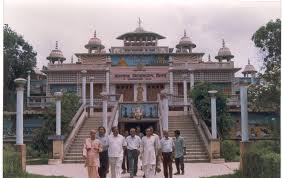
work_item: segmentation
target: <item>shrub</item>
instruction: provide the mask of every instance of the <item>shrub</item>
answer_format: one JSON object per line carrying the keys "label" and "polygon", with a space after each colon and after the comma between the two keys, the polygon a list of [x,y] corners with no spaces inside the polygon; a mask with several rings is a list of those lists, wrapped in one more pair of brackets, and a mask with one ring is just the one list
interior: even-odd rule
{"label": "shrub", "polygon": [[240,153],[239,145],[234,141],[226,140],[225,140],[221,142],[221,156],[227,161],[240,161],[238,160]]}
{"label": "shrub", "polygon": [[5,145],[3,151],[3,177],[7,178],[11,178],[11,177],[16,175],[20,175],[22,174],[22,170],[20,164],[20,160],[19,158],[20,156],[18,152],[17,153],[14,147],[10,145]]}
{"label": "shrub", "polygon": [[273,151],[273,147],[268,143],[270,142],[262,142],[260,143],[256,143],[251,146],[248,150],[243,157],[243,174],[251,178],[279,178],[280,176],[280,154],[276,153]]}

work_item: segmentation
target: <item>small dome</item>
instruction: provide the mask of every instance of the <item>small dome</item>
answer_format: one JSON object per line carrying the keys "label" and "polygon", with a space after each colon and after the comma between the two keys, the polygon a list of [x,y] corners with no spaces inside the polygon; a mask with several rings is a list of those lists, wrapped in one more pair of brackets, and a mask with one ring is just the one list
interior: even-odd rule
{"label": "small dome", "polygon": [[58,41],[56,41],[56,48],[53,50],[51,52],[47,58],[49,60],[53,63],[56,61],[60,61],[61,62],[65,60],[66,60],[66,59],[63,54],[61,50],[58,49]]}
{"label": "small dome", "polygon": [[191,38],[186,36],[186,30],[184,30],[184,35],[180,40],[178,44],[175,46],[178,48],[182,48],[180,47],[185,48],[190,48],[190,47],[194,48],[197,46],[192,42]]}
{"label": "small dome", "polygon": [[218,54],[215,58],[220,60],[225,59],[229,60],[228,61],[233,58],[234,58],[234,57],[231,52],[229,48],[225,46],[225,42],[223,38],[222,46],[223,44],[222,48],[219,49]]}
{"label": "small dome", "polygon": [[102,45],[102,43],[100,39],[96,37],[96,30],[94,33],[94,37],[93,37],[87,42],[89,43],[85,45],[85,48],[90,49],[94,49],[98,48],[102,49],[106,48]]}
{"label": "small dome", "polygon": [[248,74],[255,73],[257,72],[255,68],[251,63],[250,65],[250,61],[248,58],[248,63],[245,67],[242,73],[244,74]]}

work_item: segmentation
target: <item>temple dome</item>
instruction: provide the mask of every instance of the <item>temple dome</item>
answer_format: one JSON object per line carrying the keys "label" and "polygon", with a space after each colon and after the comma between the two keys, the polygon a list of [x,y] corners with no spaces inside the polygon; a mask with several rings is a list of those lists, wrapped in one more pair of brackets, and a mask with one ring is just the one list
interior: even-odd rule
{"label": "temple dome", "polygon": [[193,49],[194,48],[197,46],[192,42],[191,38],[186,36],[186,30],[184,30],[184,35],[180,40],[178,45],[176,46],[179,47],[177,46],[182,47],[180,46],[185,47],[190,47],[190,45]]}
{"label": "temple dome", "polygon": [[227,47],[225,46],[225,42],[223,38],[222,44],[222,48],[219,49],[218,54],[215,58],[219,60],[220,62],[222,59],[226,59],[228,61],[233,58],[235,57],[232,55],[231,50]]}
{"label": "temple dome", "polygon": [[257,72],[255,68],[251,63],[250,65],[250,60],[248,60],[248,64],[247,64],[242,72],[244,74],[249,74],[256,73]]}
{"label": "temple dome", "polygon": [[100,48],[98,49],[103,49],[105,48],[101,41],[97,36],[96,38],[96,30],[94,33],[94,36],[91,38],[90,39],[86,45],[85,46],[86,49],[96,49]]}
{"label": "temple dome", "polygon": [[47,58],[47,60],[48,60],[53,63],[56,61],[60,61],[62,63],[65,59],[66,61],[66,59],[63,54],[61,50],[58,49],[58,43],[56,40],[56,45],[55,49],[53,49]]}

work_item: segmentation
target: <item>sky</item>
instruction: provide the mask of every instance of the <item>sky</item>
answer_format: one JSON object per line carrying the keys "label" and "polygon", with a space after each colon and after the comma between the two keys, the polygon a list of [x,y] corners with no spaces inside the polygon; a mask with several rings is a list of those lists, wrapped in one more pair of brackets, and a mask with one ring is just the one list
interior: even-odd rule
{"label": "sky", "polygon": [[[74,55],[74,61],[77,60],[73,53],[87,52],[84,46],[93,35],[95,29],[97,32],[97,37],[101,39],[107,50],[112,46],[122,46],[122,41],[115,39],[120,35],[127,32],[135,30],[138,25],[138,18],[140,17],[142,21],[141,25],[145,30],[155,32],[167,38],[159,41],[159,46],[168,46],[174,48],[186,30],[187,34],[197,46],[192,52],[201,52],[205,53],[204,60],[207,60],[209,53],[213,61],[221,45],[224,38],[226,45],[234,55],[235,67],[243,68],[247,63],[248,57],[257,70],[261,70],[262,64],[262,60],[257,49],[251,39],[255,31],[269,21],[281,17],[280,1],[276,0],[176,0],[78,0],[4,0],[4,23],[7,24],[33,46],[37,54],[37,67],[40,68],[48,63],[46,58],[54,47],[57,40],[60,48],[67,59],[66,62],[70,62],[71,56]],[[236,76],[241,76],[241,72],[237,72]]]}

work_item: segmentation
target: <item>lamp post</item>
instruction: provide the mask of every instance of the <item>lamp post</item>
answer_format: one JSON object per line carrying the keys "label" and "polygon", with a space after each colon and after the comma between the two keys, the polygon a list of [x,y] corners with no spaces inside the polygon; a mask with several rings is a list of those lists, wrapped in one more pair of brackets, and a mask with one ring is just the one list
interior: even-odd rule
{"label": "lamp post", "polygon": [[61,99],[63,95],[63,93],[61,92],[55,92],[54,94],[56,101],[56,135],[60,135],[59,136],[61,135]]}
{"label": "lamp post", "polygon": [[24,91],[24,87],[26,83],[26,80],[22,78],[18,78],[14,80],[14,81],[16,85],[17,96],[16,115],[16,148],[19,153],[20,157],[19,159],[20,161],[20,165],[23,171],[25,172],[26,170],[26,146],[23,141],[23,109]]}
{"label": "lamp post", "polygon": [[90,77],[90,117],[93,117],[94,113],[94,77]]}
{"label": "lamp post", "polygon": [[188,106],[187,91],[187,74],[183,74],[182,76],[183,80],[183,89],[184,103],[184,113],[186,116],[188,111],[188,107],[187,104]]}
{"label": "lamp post", "polygon": [[28,76],[27,79],[27,103],[29,106],[30,89],[30,85],[31,79],[30,77],[31,71],[29,71],[31,70],[27,71]]}

